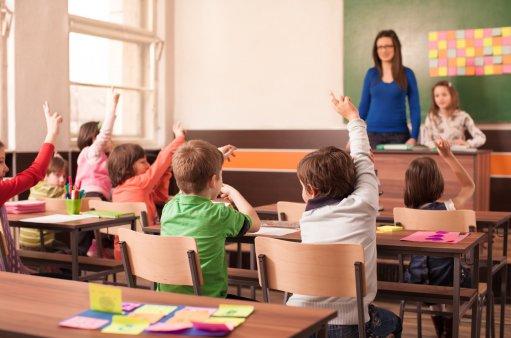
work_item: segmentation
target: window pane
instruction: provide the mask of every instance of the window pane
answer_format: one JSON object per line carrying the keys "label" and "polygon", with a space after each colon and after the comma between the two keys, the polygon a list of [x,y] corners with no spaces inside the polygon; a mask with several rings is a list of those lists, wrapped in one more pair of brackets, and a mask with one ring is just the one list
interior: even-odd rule
{"label": "window pane", "polygon": [[143,68],[148,69],[147,62],[148,46],[76,33],[70,33],[69,41],[70,47],[70,81],[75,82],[99,84],[109,86],[115,86],[144,87]]}
{"label": "window pane", "polygon": [[[71,85],[71,134],[77,136],[80,125],[86,122],[93,121],[103,121],[108,104],[111,97],[111,89],[75,85]],[[144,95],[148,103],[151,102],[152,95],[130,90],[119,91],[121,95],[117,110],[117,116],[112,133],[118,135],[138,137],[142,136],[143,121],[142,116],[142,111],[146,109],[143,103]]]}
{"label": "window pane", "polygon": [[139,28],[150,29],[150,24],[149,15],[151,11],[149,6],[152,2],[152,0],[68,0],[68,10],[69,14],[85,17],[92,19],[131,26]]}

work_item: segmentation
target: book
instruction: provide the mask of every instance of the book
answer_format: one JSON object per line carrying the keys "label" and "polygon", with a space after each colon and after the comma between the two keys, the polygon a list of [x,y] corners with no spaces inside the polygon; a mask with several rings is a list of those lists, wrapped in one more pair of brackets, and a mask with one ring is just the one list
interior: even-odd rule
{"label": "book", "polygon": [[132,212],[111,211],[95,210],[89,210],[84,212],[81,214],[92,215],[101,218],[117,218],[130,216],[134,216],[136,215]]}
{"label": "book", "polygon": [[46,203],[44,200],[23,200],[21,201],[7,202],[4,204],[6,209],[8,213],[18,214],[27,213],[44,212]]}
{"label": "book", "polygon": [[404,144],[380,144],[376,146],[377,151],[378,150],[410,150],[413,148],[412,145]]}

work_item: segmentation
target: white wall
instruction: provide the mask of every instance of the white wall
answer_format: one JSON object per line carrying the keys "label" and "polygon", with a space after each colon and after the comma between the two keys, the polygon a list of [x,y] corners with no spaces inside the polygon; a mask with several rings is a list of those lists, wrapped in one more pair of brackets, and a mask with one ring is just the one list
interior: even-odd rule
{"label": "white wall", "polygon": [[342,32],[343,0],[259,0],[255,1],[223,0],[175,0],[174,54],[175,58],[175,118],[182,121],[187,129],[322,129],[339,128],[339,120],[331,108],[328,93],[330,89],[340,93],[342,84]]}

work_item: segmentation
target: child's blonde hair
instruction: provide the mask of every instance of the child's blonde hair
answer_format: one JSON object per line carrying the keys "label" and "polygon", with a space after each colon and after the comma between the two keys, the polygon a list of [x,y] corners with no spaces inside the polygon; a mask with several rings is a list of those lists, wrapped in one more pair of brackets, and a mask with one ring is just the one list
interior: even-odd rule
{"label": "child's blonde hair", "polygon": [[113,187],[115,187],[121,184],[126,180],[134,176],[135,176],[134,165],[136,161],[146,156],[145,152],[141,146],[137,144],[122,144],[115,147],[109,156],[108,161],[108,168],[109,174]]}

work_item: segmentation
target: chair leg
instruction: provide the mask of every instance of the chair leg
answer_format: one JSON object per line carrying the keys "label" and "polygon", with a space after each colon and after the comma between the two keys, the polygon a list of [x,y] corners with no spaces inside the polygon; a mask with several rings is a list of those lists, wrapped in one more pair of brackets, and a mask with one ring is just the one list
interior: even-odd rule
{"label": "chair leg", "polygon": [[501,270],[501,293],[500,291],[501,299],[501,304],[500,323],[499,328],[500,326],[500,330],[499,334],[500,338],[504,338],[504,334],[505,314],[506,307],[507,289],[507,283],[508,267],[506,264]]}
{"label": "chair leg", "polygon": [[404,315],[405,303],[406,305],[405,301],[401,301],[400,304],[399,316],[401,319],[403,323],[404,321]]}
{"label": "chair leg", "polygon": [[419,301],[417,304],[417,333],[418,338],[422,338],[422,317],[421,308],[421,304]]}

